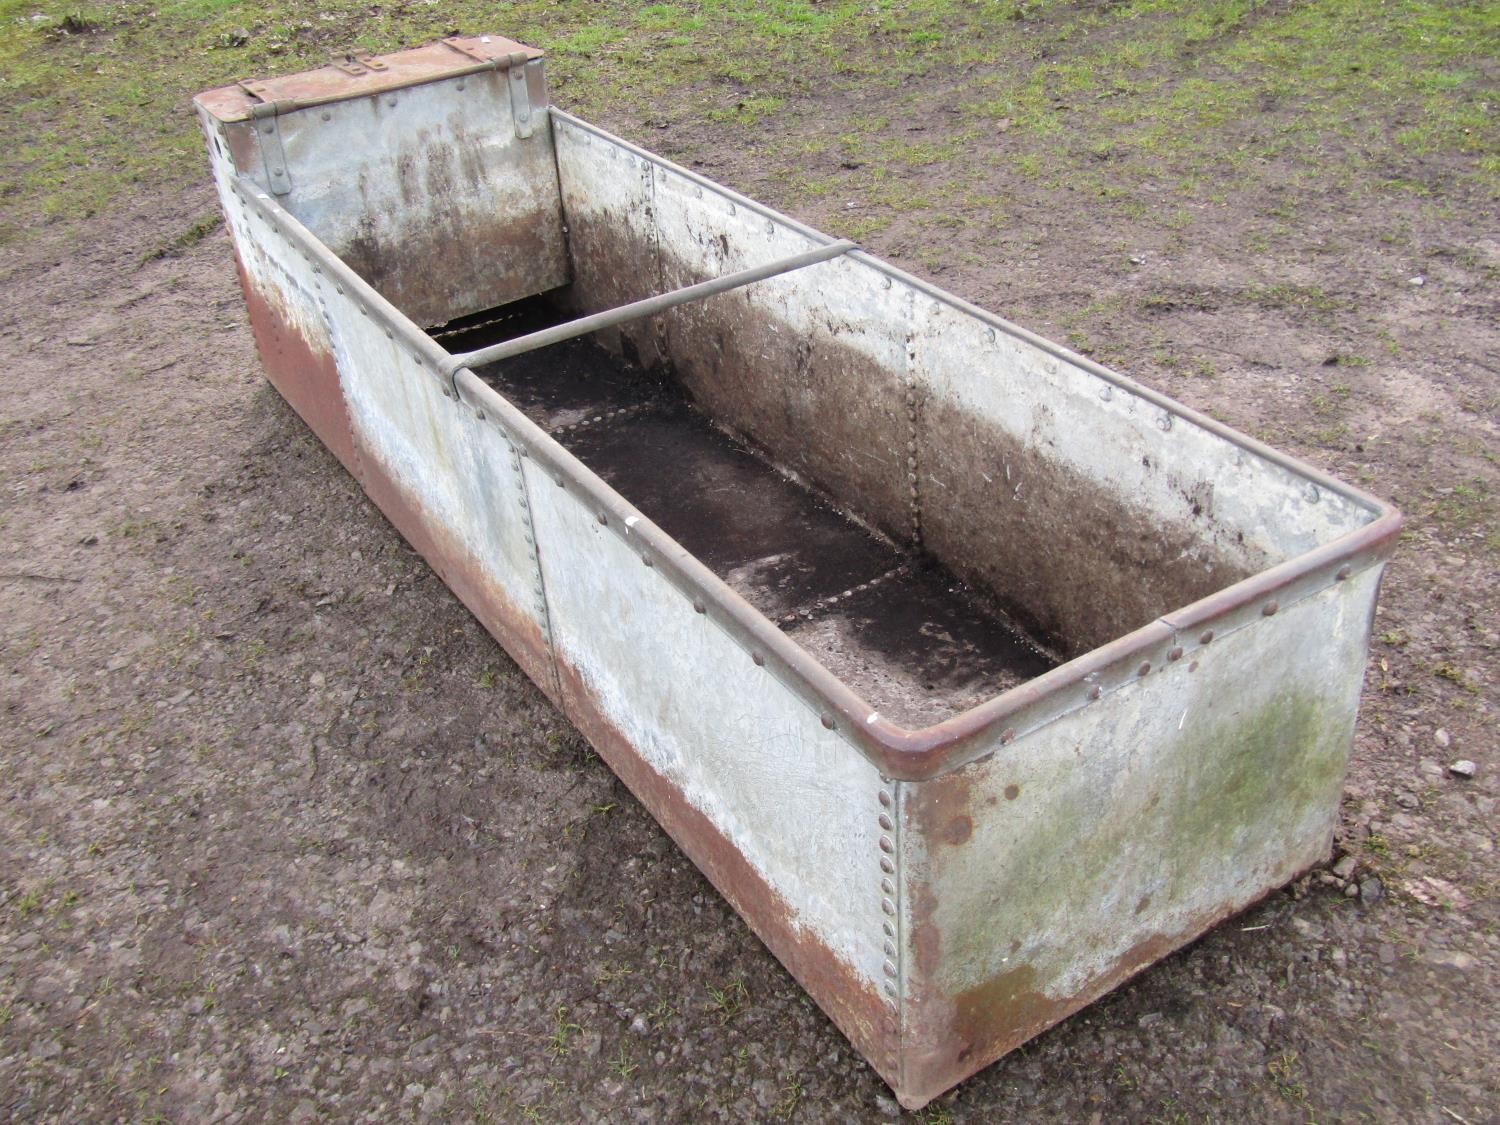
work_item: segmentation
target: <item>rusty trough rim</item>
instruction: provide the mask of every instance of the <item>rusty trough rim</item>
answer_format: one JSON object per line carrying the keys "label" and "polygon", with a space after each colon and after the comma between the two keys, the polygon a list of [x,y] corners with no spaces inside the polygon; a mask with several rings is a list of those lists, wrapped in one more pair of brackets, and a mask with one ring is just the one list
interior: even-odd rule
{"label": "rusty trough rim", "polygon": [[[1161,617],[937,724],[911,730],[885,718],[702,563],[466,366],[452,371],[453,356],[359,276],[254,181],[240,174],[230,190],[291,241],[316,270],[325,270],[407,347],[418,368],[437,381],[444,396],[465,404],[502,430],[520,452],[546,468],[558,486],[575,489],[589,500],[603,523],[673,584],[696,611],[725,632],[796,695],[828,728],[839,730],[887,779],[925,781],[987,756],[1154,671],[1170,668],[1183,654],[1184,634],[1202,630],[1190,643],[1201,647],[1389,558],[1403,519],[1395,507],[1135,382],[858,250],[847,256],[1101,378],[1372,513],[1372,522]],[[554,117],[598,136],[827,247],[833,238],[561,111],[550,109]]]}
{"label": "rusty trough rim", "polygon": [[541,50],[498,35],[464,37],[456,36],[378,57],[360,53],[308,71],[276,78],[244,80],[237,84],[205,91],[195,96],[194,101],[226,123],[280,114],[409,88],[431,82],[520,67],[545,56]]}

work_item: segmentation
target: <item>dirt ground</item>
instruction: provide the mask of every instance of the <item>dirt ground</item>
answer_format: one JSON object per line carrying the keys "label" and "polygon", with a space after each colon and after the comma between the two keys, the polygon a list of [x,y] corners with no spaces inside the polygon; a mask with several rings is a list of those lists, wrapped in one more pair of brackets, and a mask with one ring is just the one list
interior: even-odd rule
{"label": "dirt ground", "polygon": [[[0,248],[0,762],[0,1113],[14,1120],[870,1121],[900,1116],[890,1093],[581,740],[409,549],[260,375],[223,229],[160,255],[163,245],[215,205],[205,177],[183,190],[151,192],[103,217],[55,222]],[[857,94],[809,95],[756,146],[686,113],[604,115],[604,124],[837,234],[865,213],[868,249],[1398,503],[1410,520],[1382,593],[1333,868],[1280,892],[985,1071],[917,1116],[927,1121],[1500,1121],[1496,699],[1500,654],[1497,418],[1500,414],[1500,235],[1491,198],[1457,180],[1432,195],[1362,193],[1255,170],[1222,203],[1194,202],[1169,223],[1097,206],[1074,182],[998,171],[1003,127],[986,148],[907,169],[894,186],[929,201],[911,209],[870,201],[848,155],[826,145],[806,162],[850,189],[807,195],[785,172],[786,152],[870,111]],[[910,119],[924,144],[957,134],[937,85]],[[1004,198],[1004,227],[982,239],[960,186]]]}

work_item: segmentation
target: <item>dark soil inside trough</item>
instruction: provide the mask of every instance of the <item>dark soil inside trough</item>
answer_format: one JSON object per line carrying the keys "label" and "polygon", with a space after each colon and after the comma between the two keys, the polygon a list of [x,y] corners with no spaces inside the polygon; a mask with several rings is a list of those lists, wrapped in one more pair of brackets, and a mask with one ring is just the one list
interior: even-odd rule
{"label": "dark soil inside trough", "polygon": [[[583,337],[489,365],[481,375],[656,524],[795,640],[882,715],[912,728],[937,723],[1048,670],[1056,661],[965,587],[941,564],[875,534],[827,498],[776,467],[766,452],[720,426],[697,408],[665,373],[643,371]],[[461,320],[433,333],[450,350],[473,349],[539,329],[564,318],[545,301],[531,300]]]}

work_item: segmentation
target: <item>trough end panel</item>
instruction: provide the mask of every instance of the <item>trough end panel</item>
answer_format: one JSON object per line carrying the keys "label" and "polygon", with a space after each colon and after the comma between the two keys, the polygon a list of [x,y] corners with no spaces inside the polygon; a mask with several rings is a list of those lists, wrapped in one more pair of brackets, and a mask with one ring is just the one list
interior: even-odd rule
{"label": "trough end panel", "polygon": [[511,121],[511,83],[506,71],[486,71],[391,92],[287,113],[255,122],[257,130],[275,129],[293,185],[280,199],[283,206],[388,300],[419,325],[433,325],[558,287],[569,279],[551,135],[539,106],[540,129],[519,137]]}
{"label": "trough end panel", "polygon": [[901,1088],[903,1104],[918,1106],[1326,858],[1331,848],[1367,653],[1370,615],[1381,574],[1378,566],[1184,658],[1147,671],[1134,684],[954,772],[902,787],[906,1003],[903,1010]]}

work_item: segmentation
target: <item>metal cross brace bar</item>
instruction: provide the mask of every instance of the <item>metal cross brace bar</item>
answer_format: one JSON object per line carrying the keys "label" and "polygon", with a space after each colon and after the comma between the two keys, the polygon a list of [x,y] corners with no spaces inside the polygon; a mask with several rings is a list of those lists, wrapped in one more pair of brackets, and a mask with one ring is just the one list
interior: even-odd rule
{"label": "metal cross brace bar", "polygon": [[788,272],[835,258],[859,248],[853,241],[839,240],[804,252],[587,316],[473,351],[452,356],[445,364],[445,374],[450,378],[463,368],[476,368],[631,320],[655,314],[678,305],[705,298]]}

